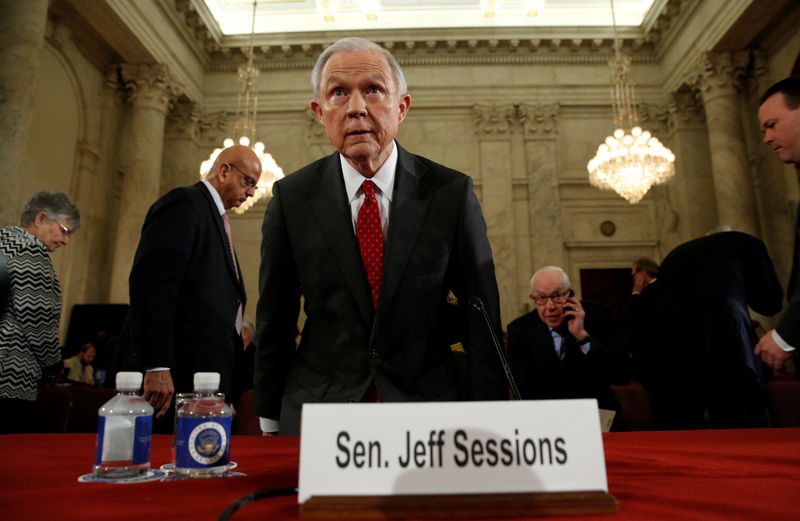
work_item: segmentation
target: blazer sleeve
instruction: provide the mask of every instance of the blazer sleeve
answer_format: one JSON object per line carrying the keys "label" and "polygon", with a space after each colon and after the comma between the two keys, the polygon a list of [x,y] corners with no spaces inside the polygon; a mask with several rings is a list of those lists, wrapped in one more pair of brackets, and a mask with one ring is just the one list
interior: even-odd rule
{"label": "blazer sleeve", "polygon": [[175,367],[175,335],[173,327],[179,290],[184,274],[188,268],[193,244],[197,230],[197,209],[188,196],[175,195],[166,196],[155,203],[146,217],[129,279],[131,311],[135,314],[136,331],[135,345],[142,358],[143,368],[156,367]]}
{"label": "blazer sleeve", "polygon": [[796,349],[800,349],[800,297],[791,300],[783,314],[776,328],[776,330],[783,340]]}
{"label": "blazer sleeve", "polygon": [[276,420],[280,418],[281,401],[288,374],[295,355],[295,336],[299,311],[301,290],[286,223],[286,217],[281,195],[282,186],[277,182],[273,187],[273,195],[265,213],[262,228],[261,261],[259,276],[259,297],[256,314],[257,334],[254,373],[254,408],[257,415]]}
{"label": "blazer sleeve", "polygon": [[[481,298],[488,314],[495,334],[500,337],[502,330],[500,315],[499,296],[491,248],[487,234],[487,229],[478,200],[474,193],[472,179],[466,175],[462,203],[462,213],[458,238],[458,258],[460,259],[461,291],[456,291],[456,295],[465,301],[474,296]],[[494,341],[482,315],[476,310],[470,310],[468,323],[467,348],[472,386],[473,398],[479,400],[508,399],[508,386],[502,364],[494,346]]]}

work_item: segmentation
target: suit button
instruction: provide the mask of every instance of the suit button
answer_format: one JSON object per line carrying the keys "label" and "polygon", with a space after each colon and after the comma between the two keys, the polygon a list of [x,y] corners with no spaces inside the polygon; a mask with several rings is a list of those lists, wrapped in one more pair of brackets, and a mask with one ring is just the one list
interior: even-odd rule
{"label": "suit button", "polygon": [[374,348],[373,347],[370,351],[369,355],[372,360],[376,359],[379,357],[379,353],[378,349]]}

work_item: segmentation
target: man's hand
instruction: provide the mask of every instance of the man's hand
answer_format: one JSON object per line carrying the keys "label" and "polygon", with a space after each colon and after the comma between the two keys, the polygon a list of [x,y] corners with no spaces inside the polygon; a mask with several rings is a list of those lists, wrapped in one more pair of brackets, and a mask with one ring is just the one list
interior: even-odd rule
{"label": "man's hand", "polygon": [[565,304],[564,313],[567,317],[572,316],[573,318],[567,321],[567,326],[570,333],[579,341],[583,340],[588,334],[584,327],[584,322],[586,314],[578,299],[574,297],[568,297]]}
{"label": "man's hand", "polygon": [[784,363],[791,357],[792,353],[783,350],[774,340],[772,335],[774,330],[771,330],[760,339],[754,351],[755,355],[759,357],[766,364],[779,370],[783,367]]}
{"label": "man's hand", "polygon": [[154,407],[156,418],[162,418],[167,411],[171,403],[171,400],[174,394],[174,388],[172,379],[169,370],[163,370],[161,371],[150,371],[145,373],[143,386],[144,390],[143,398],[149,402]]}
{"label": "man's hand", "polygon": [[640,293],[648,283],[647,276],[646,272],[642,270],[636,273],[633,277],[633,293]]}

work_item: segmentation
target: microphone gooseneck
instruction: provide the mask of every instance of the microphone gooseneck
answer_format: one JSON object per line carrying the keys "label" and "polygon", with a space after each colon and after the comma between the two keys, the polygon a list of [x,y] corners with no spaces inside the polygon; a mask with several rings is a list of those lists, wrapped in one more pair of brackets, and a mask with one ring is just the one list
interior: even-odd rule
{"label": "microphone gooseneck", "polygon": [[513,394],[516,400],[522,399],[512,374],[508,363],[491,322],[482,300],[479,297],[473,296],[468,299],[468,304],[481,313],[483,317],[499,357],[508,382],[511,388]]}

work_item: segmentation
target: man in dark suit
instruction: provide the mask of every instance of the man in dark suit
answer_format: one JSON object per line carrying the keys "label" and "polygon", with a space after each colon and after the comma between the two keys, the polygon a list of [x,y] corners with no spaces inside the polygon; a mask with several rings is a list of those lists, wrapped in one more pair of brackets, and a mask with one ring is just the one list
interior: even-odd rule
{"label": "man in dark suit", "polygon": [[[791,77],[783,80],[771,86],[762,96],[759,117],[764,135],[764,142],[772,146],[781,160],[794,165],[800,178],[800,77]],[[787,291],[788,306],[785,310],[777,327],[763,336],[756,347],[756,355],[769,365],[780,370],[788,359],[797,356],[797,348],[800,344],[800,211],[798,211],[795,227],[795,241],[792,270]]]}
{"label": "man in dark suit", "polygon": [[[619,405],[610,387],[611,383],[625,383],[627,379],[627,359],[625,349],[613,320],[611,309],[603,305],[580,301],[574,297],[568,275],[559,267],[549,266],[540,269],[532,276],[530,298],[537,309],[514,320],[508,327],[508,357],[512,373],[524,399],[555,399],[596,398],[601,409],[618,410]],[[619,420],[615,420],[615,428],[619,426]]]}
{"label": "man in dark suit", "polygon": [[154,203],[146,216],[129,279],[130,295],[130,310],[121,336],[118,369],[132,368],[147,371],[144,378],[144,397],[155,407],[157,417],[162,417],[169,409],[173,392],[192,392],[194,372],[209,371],[221,373],[220,392],[229,392],[235,349],[241,349],[241,318],[246,299],[241,273],[234,251],[226,209],[240,206],[254,191],[261,172],[261,162],[249,147],[235,145],[223,150],[216,159],[206,179],[191,186],[173,189]]}
{"label": "man in dark suit", "polygon": [[[276,183],[264,219],[256,330],[255,405],[264,432],[299,433],[301,405],[308,402],[409,401],[455,400],[467,396],[478,399],[508,398],[502,369],[485,324],[466,304],[471,297],[480,297],[499,331],[499,299],[485,223],[469,177],[406,151],[393,141],[411,103],[401,69],[389,51],[361,38],[345,38],[322,52],[311,75],[315,98],[310,103],[338,152],[305,167]],[[459,389],[459,374],[451,346],[460,342],[468,353],[470,390]],[[295,329],[302,295],[306,317],[299,345],[295,349]],[[447,298],[451,289],[459,304]]]}
{"label": "man in dark suit", "polygon": [[753,352],[757,339],[747,307],[767,316],[780,312],[783,291],[763,241],[747,234],[733,231],[721,231],[685,243],[672,250],[662,262],[659,272],[659,296],[653,321],[648,391],[656,427],[665,429],[707,428],[706,414],[713,428],[729,428],[765,426],[763,386],[768,375]]}
{"label": "man in dark suit", "polygon": [[633,373],[633,378],[642,384],[646,378],[645,368],[649,365],[647,361],[650,349],[650,332],[654,315],[654,308],[657,298],[659,283],[657,278],[659,266],[653,259],[646,257],[640,257],[634,261],[631,272],[633,283],[632,291],[627,304],[626,315],[628,327],[628,344],[632,359]]}

